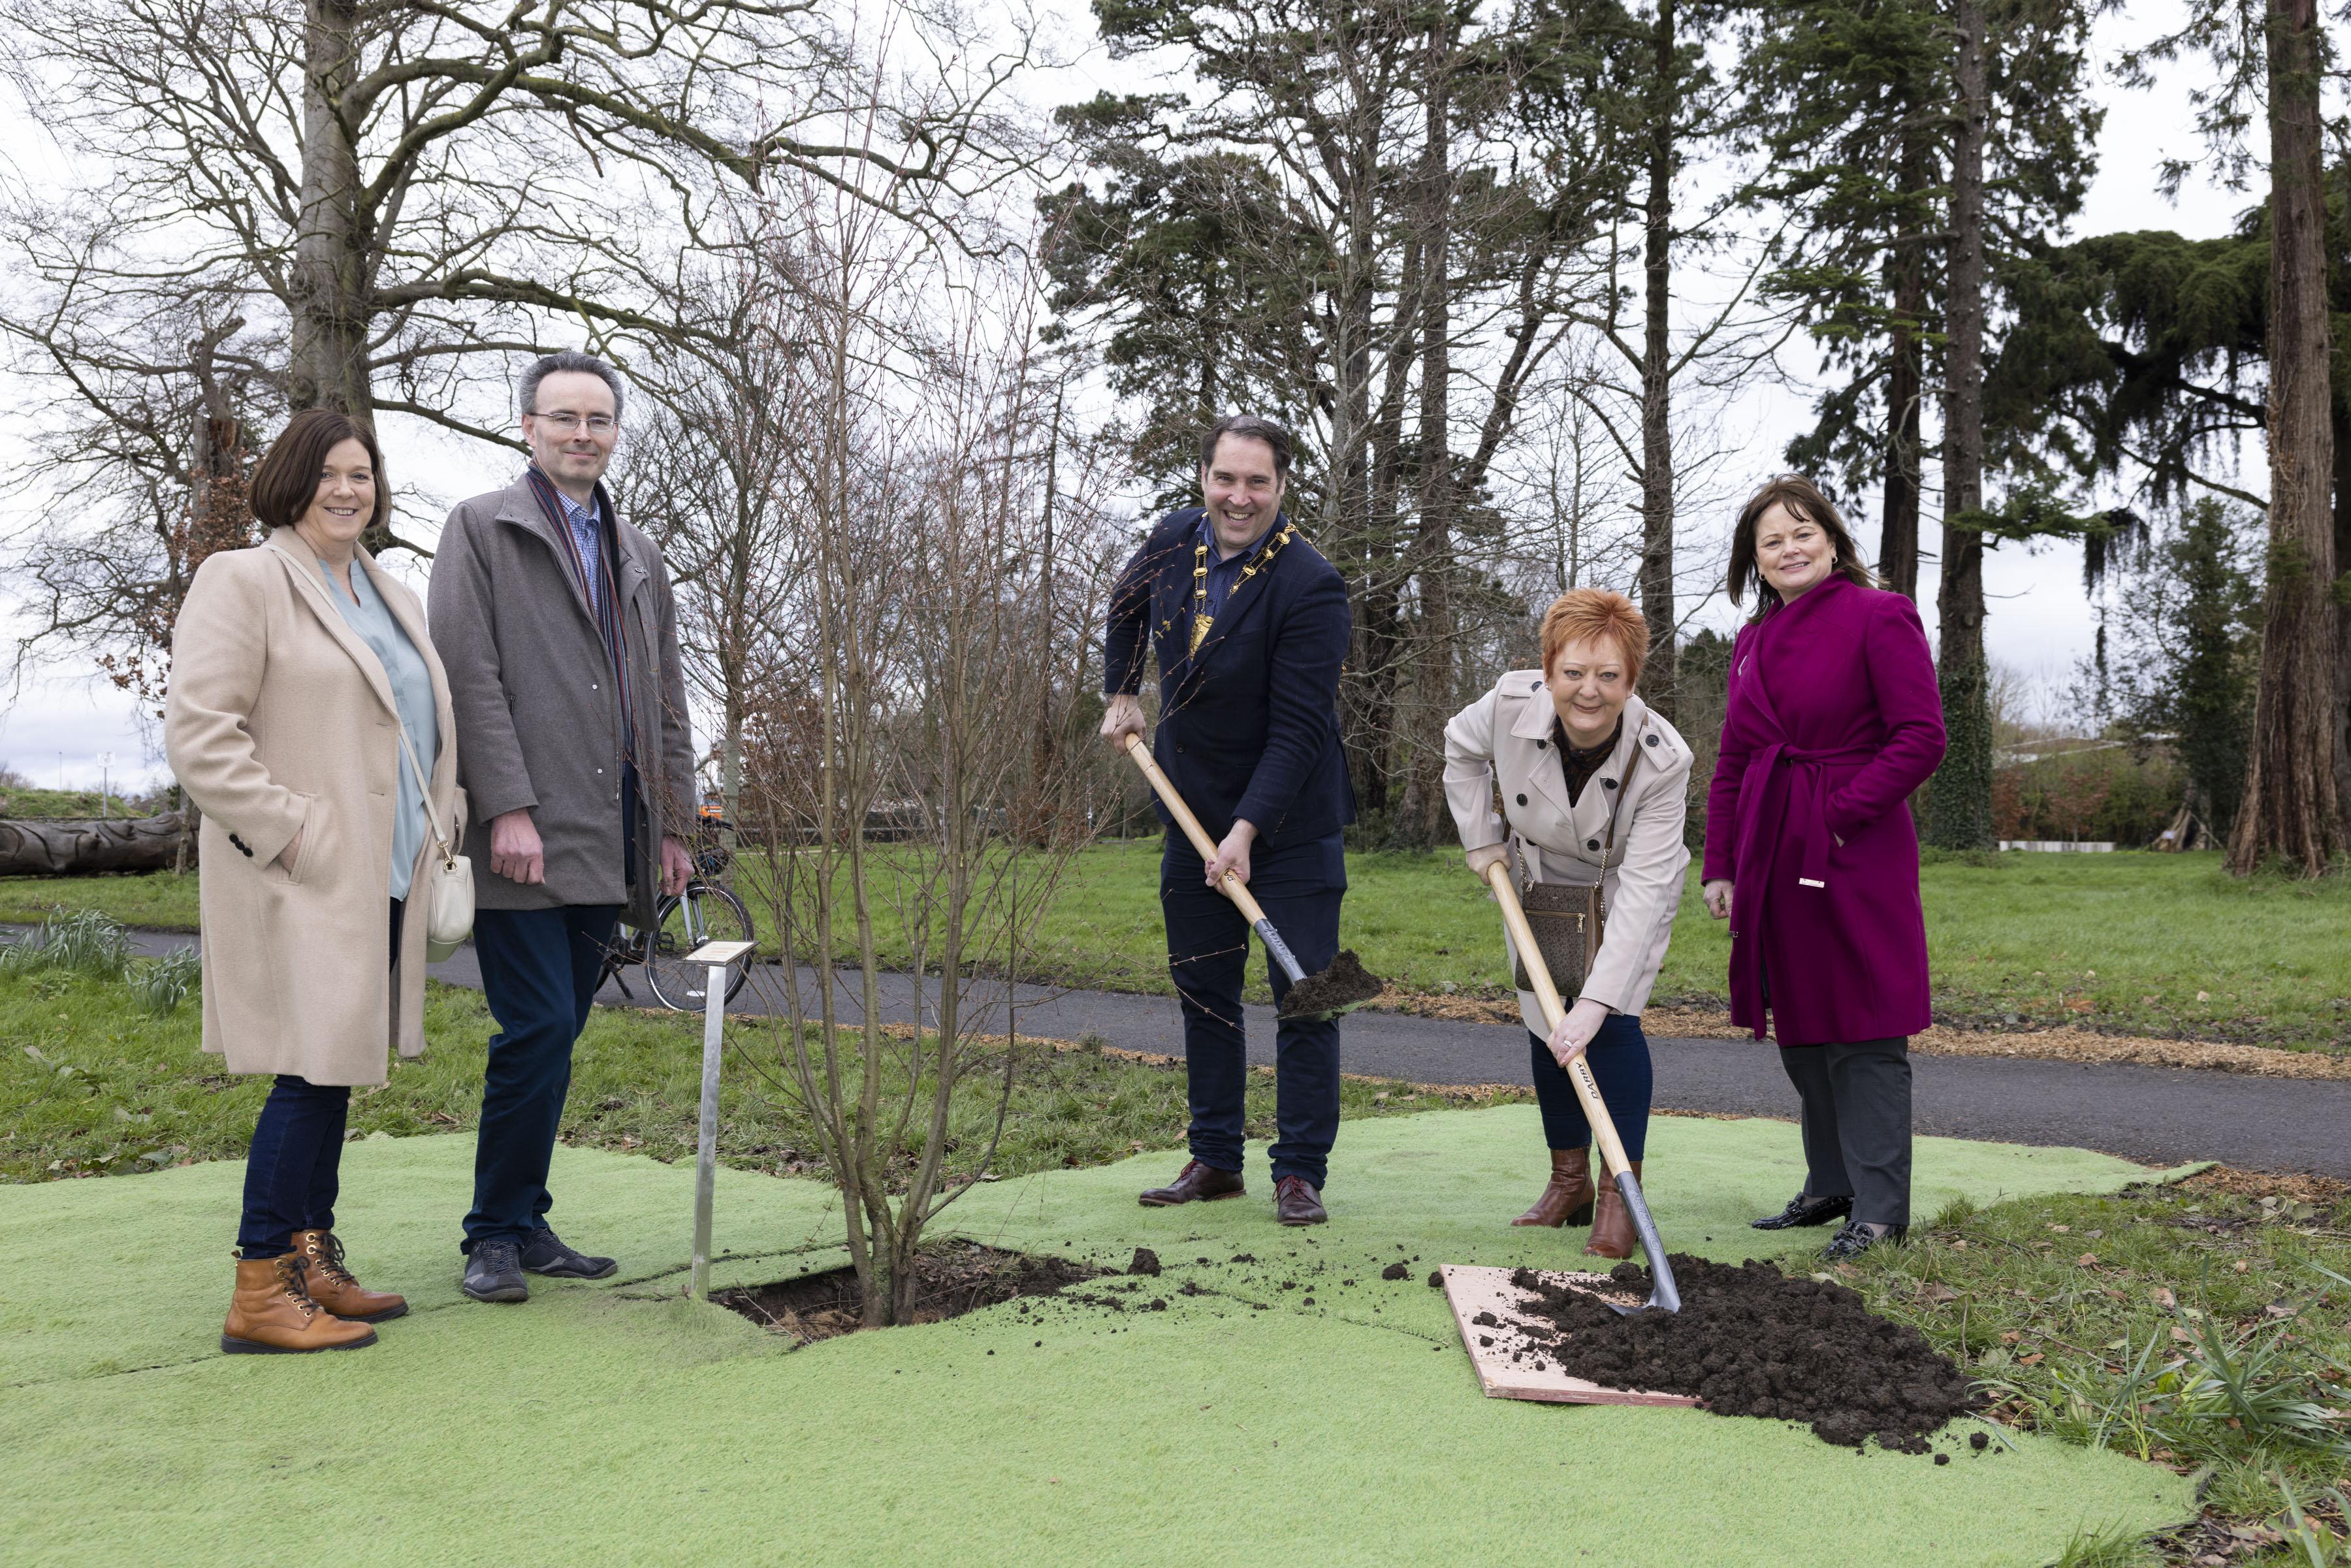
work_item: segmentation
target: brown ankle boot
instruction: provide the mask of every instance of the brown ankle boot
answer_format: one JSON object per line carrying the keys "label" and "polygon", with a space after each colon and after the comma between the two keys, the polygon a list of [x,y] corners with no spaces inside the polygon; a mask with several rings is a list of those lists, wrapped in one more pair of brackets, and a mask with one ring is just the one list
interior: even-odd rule
{"label": "brown ankle boot", "polygon": [[311,1298],[304,1286],[305,1259],[299,1252],[271,1259],[236,1260],[235,1290],[220,1343],[225,1354],[285,1354],[354,1348],[375,1343],[377,1336],[373,1327],[336,1318]]}
{"label": "brown ankle boot", "polygon": [[1532,1207],[1511,1223],[1515,1226],[1540,1226],[1556,1228],[1571,1224],[1582,1226],[1592,1221],[1594,1190],[1590,1170],[1589,1147],[1551,1151],[1552,1170],[1550,1179]]}
{"label": "brown ankle boot", "polygon": [[[1592,1230],[1583,1251],[1588,1255],[1621,1260],[1629,1257],[1638,1239],[1628,1210],[1612,1177],[1601,1185]],[[1633,1161],[1630,1169],[1636,1179],[1641,1176],[1642,1162]]]}
{"label": "brown ankle boot", "polygon": [[370,1291],[360,1285],[345,1265],[342,1245],[330,1230],[308,1229],[293,1232],[293,1246],[305,1261],[304,1283],[311,1298],[336,1317],[353,1322],[377,1322],[402,1316],[408,1309],[403,1297],[394,1293]]}

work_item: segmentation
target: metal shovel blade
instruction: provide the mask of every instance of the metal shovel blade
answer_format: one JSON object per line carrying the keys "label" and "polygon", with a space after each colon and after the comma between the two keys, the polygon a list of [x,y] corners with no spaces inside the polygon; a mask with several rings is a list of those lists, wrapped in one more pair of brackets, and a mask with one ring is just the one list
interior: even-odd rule
{"label": "metal shovel blade", "polygon": [[1669,1261],[1635,1176],[1628,1170],[1616,1173],[1614,1178],[1619,1195],[1634,1222],[1652,1274],[1653,1291],[1640,1309],[1608,1303],[1620,1316],[1654,1308],[1677,1313],[1681,1309],[1681,1301]]}

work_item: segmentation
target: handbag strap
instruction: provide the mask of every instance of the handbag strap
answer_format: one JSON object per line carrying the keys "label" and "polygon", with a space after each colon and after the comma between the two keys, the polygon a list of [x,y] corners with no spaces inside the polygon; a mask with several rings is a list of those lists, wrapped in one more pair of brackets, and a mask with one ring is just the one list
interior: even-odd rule
{"label": "handbag strap", "polygon": [[436,815],[432,809],[430,784],[409,740],[404,724],[397,726],[402,749],[420,789],[420,801],[428,827],[444,866],[454,863],[454,857],[447,838],[439,831]]}

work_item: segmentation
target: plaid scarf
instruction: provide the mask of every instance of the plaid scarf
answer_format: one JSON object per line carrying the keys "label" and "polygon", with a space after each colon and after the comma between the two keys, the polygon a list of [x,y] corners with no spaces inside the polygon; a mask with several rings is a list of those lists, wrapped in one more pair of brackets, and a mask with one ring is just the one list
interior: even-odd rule
{"label": "plaid scarf", "polygon": [[594,509],[601,528],[603,548],[599,551],[601,583],[592,580],[558,491],[545,474],[533,464],[525,476],[557,538],[599,625],[619,701],[622,758],[634,762],[634,738],[627,666],[616,582],[612,563],[617,546],[617,527],[612,521],[609,501],[600,482],[594,492]]}

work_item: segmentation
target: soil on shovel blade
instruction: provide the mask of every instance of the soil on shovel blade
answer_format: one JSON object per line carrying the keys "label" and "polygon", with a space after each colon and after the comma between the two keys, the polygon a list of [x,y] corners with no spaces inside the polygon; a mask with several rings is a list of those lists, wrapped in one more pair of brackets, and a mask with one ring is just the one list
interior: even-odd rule
{"label": "soil on shovel blade", "polygon": [[1374,999],[1385,988],[1385,982],[1369,972],[1353,949],[1343,949],[1325,970],[1307,977],[1286,992],[1278,1014],[1290,1018],[1330,1012]]}
{"label": "soil on shovel blade", "polygon": [[[1025,1255],[958,1241],[918,1253],[912,1323],[934,1323],[1025,1297],[1048,1296],[1102,1275],[1103,1271],[1056,1257]],[[863,1327],[855,1270],[846,1267],[794,1280],[713,1292],[711,1300],[761,1324],[810,1343]]]}
{"label": "soil on shovel blade", "polygon": [[[1829,1443],[1857,1448],[1873,1436],[1886,1448],[1925,1454],[1927,1436],[1985,1403],[1961,1370],[1936,1351],[1917,1330],[1872,1314],[1858,1293],[1839,1284],[1784,1276],[1770,1263],[1750,1260],[1738,1267],[1683,1254],[1669,1254],[1683,1303],[1680,1313],[1649,1311],[1620,1316],[1593,1296],[1519,1269],[1511,1282],[1538,1297],[1515,1314],[1565,1373],[1608,1386],[1692,1395],[1716,1414],[1773,1417],[1805,1423]],[[1646,1297],[1651,1287],[1647,1270],[1628,1261],[1611,1271],[1615,1286]]]}

